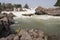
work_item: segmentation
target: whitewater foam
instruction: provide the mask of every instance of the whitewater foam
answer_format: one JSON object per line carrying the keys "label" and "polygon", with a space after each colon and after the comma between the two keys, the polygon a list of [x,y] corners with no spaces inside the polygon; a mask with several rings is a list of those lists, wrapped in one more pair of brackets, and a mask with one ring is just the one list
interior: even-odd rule
{"label": "whitewater foam", "polygon": [[45,20],[53,18],[56,19],[56,18],[60,19],[60,16],[56,16],[46,15],[38,15],[28,16],[24,16],[21,14],[29,14],[33,13],[34,15],[34,11],[32,9],[32,12],[30,11],[31,12],[27,11],[29,12],[23,11],[25,12],[21,11],[16,12],[18,11],[10,11],[10,12],[4,11],[1,13],[8,13],[12,12],[15,16],[16,15],[17,16],[13,19],[24,18],[32,18],[41,19]]}

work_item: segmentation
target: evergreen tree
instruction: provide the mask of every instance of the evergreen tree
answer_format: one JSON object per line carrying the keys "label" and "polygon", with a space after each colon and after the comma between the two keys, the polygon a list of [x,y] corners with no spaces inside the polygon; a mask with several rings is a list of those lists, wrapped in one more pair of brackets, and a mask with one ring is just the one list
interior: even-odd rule
{"label": "evergreen tree", "polygon": [[29,8],[28,4],[25,4],[24,7],[25,8],[29,9]]}
{"label": "evergreen tree", "polygon": [[57,0],[56,4],[53,6],[59,6],[60,8],[60,0]]}
{"label": "evergreen tree", "polygon": [[0,1],[0,5],[1,7],[1,3]]}
{"label": "evergreen tree", "polygon": [[0,14],[2,10],[1,5],[1,1],[0,3]]}
{"label": "evergreen tree", "polygon": [[22,8],[22,5],[20,4],[14,4],[14,7],[18,8]]}

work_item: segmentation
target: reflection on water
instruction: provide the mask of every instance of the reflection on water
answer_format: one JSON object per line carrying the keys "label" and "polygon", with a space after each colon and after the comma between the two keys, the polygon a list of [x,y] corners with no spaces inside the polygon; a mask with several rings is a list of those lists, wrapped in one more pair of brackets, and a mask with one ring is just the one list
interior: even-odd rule
{"label": "reflection on water", "polygon": [[17,23],[13,25],[15,25],[15,27],[12,27],[15,29],[20,27],[21,28],[25,28],[23,29],[29,28],[27,29],[35,28],[39,28],[39,29],[44,31],[50,34],[60,34],[60,17],[56,17],[44,15],[42,16],[43,15],[39,16],[38,16],[34,15],[36,16],[27,17],[23,17],[23,16],[17,19],[16,20]]}

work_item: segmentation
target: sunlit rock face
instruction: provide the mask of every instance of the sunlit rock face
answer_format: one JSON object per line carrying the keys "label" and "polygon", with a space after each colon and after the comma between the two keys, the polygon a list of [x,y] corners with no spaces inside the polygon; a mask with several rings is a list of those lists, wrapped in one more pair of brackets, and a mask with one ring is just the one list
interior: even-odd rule
{"label": "sunlit rock face", "polygon": [[60,7],[55,7],[57,8],[50,8],[45,11],[50,15],[56,16],[60,16]]}
{"label": "sunlit rock face", "polygon": [[39,15],[44,14],[56,16],[60,16],[60,7],[52,8],[48,8],[48,9],[38,6],[40,7],[38,7],[34,10],[36,11],[35,14]]}
{"label": "sunlit rock face", "polygon": [[48,10],[40,6],[38,6],[35,10],[36,11],[35,14],[37,15],[39,15],[48,14],[44,11],[46,10]]}
{"label": "sunlit rock face", "polygon": [[18,36],[21,36],[20,40],[47,40],[47,37],[49,37],[45,34],[46,33],[37,29],[31,29],[29,30],[21,30],[18,34]]}
{"label": "sunlit rock face", "polygon": [[43,7],[39,6],[34,10],[37,11],[43,11],[45,9]]}

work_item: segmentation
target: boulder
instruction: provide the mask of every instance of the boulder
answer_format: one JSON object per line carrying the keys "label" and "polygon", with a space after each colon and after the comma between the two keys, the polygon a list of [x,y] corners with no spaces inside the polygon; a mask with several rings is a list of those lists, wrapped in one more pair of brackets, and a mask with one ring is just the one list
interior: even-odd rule
{"label": "boulder", "polygon": [[21,40],[32,40],[31,36],[30,36],[26,30],[21,30],[19,34],[18,33],[19,36],[22,35],[20,39]]}
{"label": "boulder", "polygon": [[34,10],[36,11],[35,14],[38,15],[42,15],[47,14],[45,11],[46,9],[40,6],[39,6]]}
{"label": "boulder", "polygon": [[[13,13],[7,14],[7,13],[3,13],[3,14],[2,13],[0,14],[0,35],[3,35],[4,33],[3,33],[4,30],[5,34],[8,34],[9,35],[12,32],[10,31],[10,25],[14,24],[14,19],[13,19],[14,16]],[[6,33],[7,32],[7,33]],[[5,36],[6,36],[6,35]]]}
{"label": "boulder", "polygon": [[5,38],[1,38],[0,40],[8,40]]}
{"label": "boulder", "polygon": [[6,39],[7,40],[47,40],[48,36],[45,34],[46,33],[37,29],[25,30],[21,29],[19,33],[15,35],[16,34],[12,34],[5,38],[2,38],[2,40]]}
{"label": "boulder", "polygon": [[35,14],[38,15],[43,15],[48,14],[46,12],[42,11],[36,11]]}
{"label": "boulder", "polygon": [[19,40],[20,39],[18,35],[14,37],[14,40]]}
{"label": "boulder", "polygon": [[29,30],[28,31],[26,30],[21,30],[18,35],[21,36],[20,39],[21,40],[47,40],[47,37],[49,37],[45,34],[46,33],[37,29],[33,29]]}
{"label": "boulder", "polygon": [[33,40],[47,40],[47,35],[45,34],[46,33],[37,29],[31,29],[33,30],[29,30],[29,33]]}
{"label": "boulder", "polygon": [[15,34],[12,34],[8,36],[5,38],[8,40],[13,40],[15,36]]}

